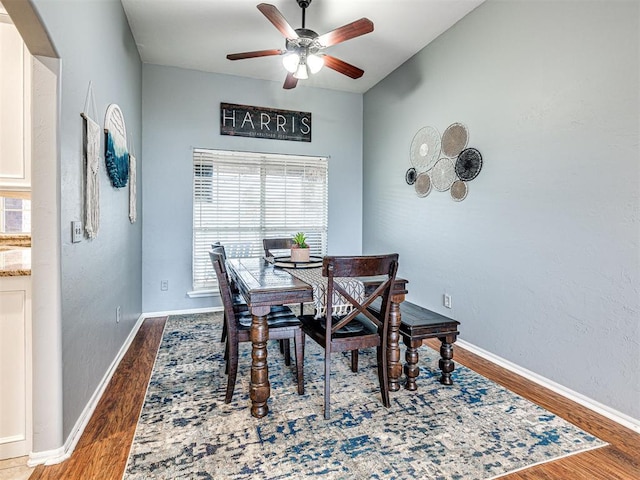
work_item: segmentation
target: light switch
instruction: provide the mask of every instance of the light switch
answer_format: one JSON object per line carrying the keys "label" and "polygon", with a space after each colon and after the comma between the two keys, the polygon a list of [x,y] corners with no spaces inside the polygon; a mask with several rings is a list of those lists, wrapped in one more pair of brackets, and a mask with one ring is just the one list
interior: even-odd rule
{"label": "light switch", "polygon": [[72,224],[72,243],[77,243],[82,241],[83,237],[83,231],[82,222],[80,221],[73,221]]}

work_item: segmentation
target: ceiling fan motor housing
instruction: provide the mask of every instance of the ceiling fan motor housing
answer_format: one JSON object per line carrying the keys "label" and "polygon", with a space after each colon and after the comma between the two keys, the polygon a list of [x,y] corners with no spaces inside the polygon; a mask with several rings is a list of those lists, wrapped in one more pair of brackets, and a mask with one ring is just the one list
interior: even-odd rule
{"label": "ceiling fan motor housing", "polygon": [[286,50],[290,52],[300,52],[300,50],[306,50],[310,53],[316,54],[320,52],[323,48],[316,39],[318,38],[318,34],[312,30],[304,28],[299,28],[295,30],[299,37],[294,39],[286,39]]}

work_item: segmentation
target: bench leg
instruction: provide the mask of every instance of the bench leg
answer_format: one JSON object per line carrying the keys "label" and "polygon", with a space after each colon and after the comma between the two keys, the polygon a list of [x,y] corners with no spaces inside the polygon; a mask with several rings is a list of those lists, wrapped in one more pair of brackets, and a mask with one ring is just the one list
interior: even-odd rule
{"label": "bench leg", "polygon": [[418,390],[416,380],[419,374],[419,365],[418,367],[419,358],[418,349],[422,344],[422,340],[412,340],[408,337],[403,337],[403,340],[406,346],[405,358],[406,362],[404,366],[404,371],[406,378],[405,389],[412,391]]}
{"label": "bench leg", "polygon": [[440,383],[447,385],[452,385],[451,373],[454,371],[455,365],[453,361],[453,343],[457,340],[455,335],[439,337],[438,338],[441,342],[440,352],[441,358],[439,361],[439,367],[442,373],[440,379]]}

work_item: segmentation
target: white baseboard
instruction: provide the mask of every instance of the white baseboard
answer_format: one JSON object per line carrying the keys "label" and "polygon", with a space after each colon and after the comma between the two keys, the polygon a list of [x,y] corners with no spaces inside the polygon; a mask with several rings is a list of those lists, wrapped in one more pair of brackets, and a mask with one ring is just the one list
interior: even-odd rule
{"label": "white baseboard", "polygon": [[640,420],[631,417],[561,385],[511,362],[463,340],[458,340],[456,344],[473,353],[481,357],[540,385],[603,416],[636,432],[640,433]]}
{"label": "white baseboard", "polygon": [[70,452],[65,452],[65,447],[60,447],[56,449],[38,452],[30,452],[27,462],[27,467],[34,467],[41,464],[46,465],[53,465],[62,462],[70,457]]}
{"label": "white baseboard", "polygon": [[63,446],[57,449],[40,452],[31,452],[29,455],[28,465],[31,467],[41,464],[48,465],[53,465],[62,462],[70,457],[94,412],[96,407],[120,362],[127,351],[144,320],[146,317],[141,314],[125,341],[91,397],[66,440]]}
{"label": "white baseboard", "polygon": [[200,313],[219,312],[224,310],[222,306],[217,307],[206,307],[202,308],[165,311],[151,312],[147,312],[142,314],[144,318],[150,318],[154,317],[175,315],[190,314]]}

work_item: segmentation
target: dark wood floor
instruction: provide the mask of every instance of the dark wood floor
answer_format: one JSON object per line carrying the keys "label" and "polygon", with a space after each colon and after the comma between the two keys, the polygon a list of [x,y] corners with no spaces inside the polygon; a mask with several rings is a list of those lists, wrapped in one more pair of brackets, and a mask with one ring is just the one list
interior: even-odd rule
{"label": "dark wood floor", "polygon": [[70,459],[59,464],[50,466],[37,466],[29,480],[121,480],[146,392],[149,379],[166,321],[166,317],[145,319],[131,345],[121,361],[85,429]]}
{"label": "dark wood floor", "polygon": [[[37,467],[31,476],[31,480],[121,480],[151,371],[162,334],[166,318],[150,318],[145,320],[132,344],[118,367],[70,459],[58,465]],[[609,446],[586,452],[534,467],[503,477],[508,480],[552,479],[625,480],[640,480],[640,435],[557,394],[489,362],[455,345],[454,360],[470,368],[554,413],[607,442]],[[427,344],[439,350],[437,342],[429,340]]]}

